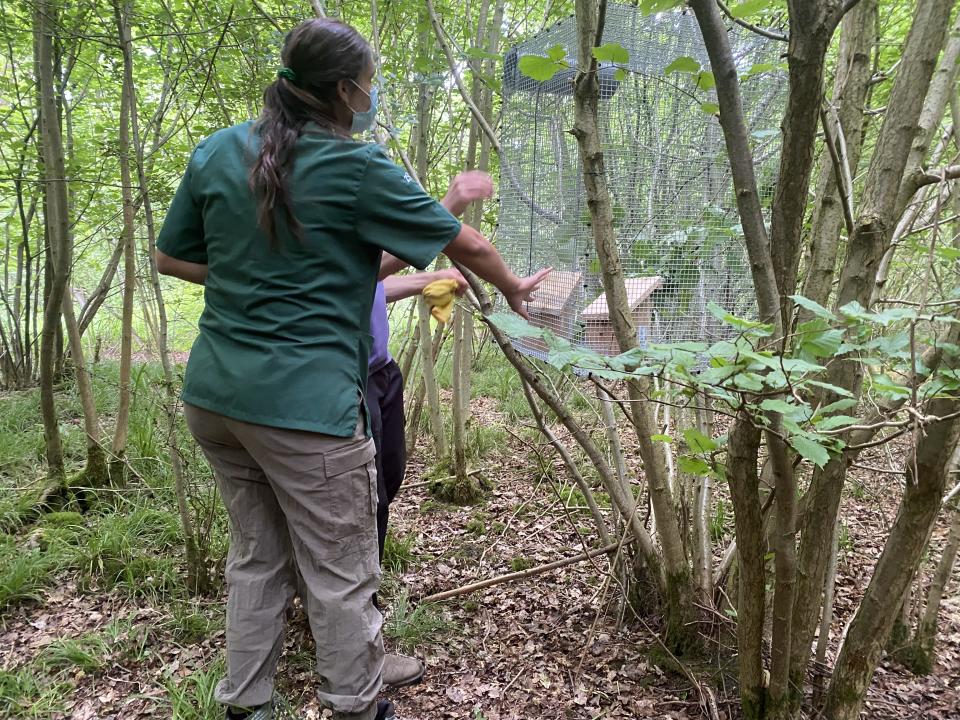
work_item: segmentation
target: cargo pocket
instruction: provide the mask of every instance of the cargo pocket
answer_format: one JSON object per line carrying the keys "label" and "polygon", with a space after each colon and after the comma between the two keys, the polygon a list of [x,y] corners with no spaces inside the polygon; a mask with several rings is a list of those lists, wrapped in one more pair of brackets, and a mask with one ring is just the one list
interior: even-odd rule
{"label": "cargo pocket", "polygon": [[375,465],[376,452],[374,442],[368,439],[325,454],[324,459],[325,484],[329,499],[329,514],[327,518],[325,532],[331,540],[339,542],[352,538],[363,539],[375,522],[375,511],[371,514],[369,498],[371,482],[375,485],[376,470]]}

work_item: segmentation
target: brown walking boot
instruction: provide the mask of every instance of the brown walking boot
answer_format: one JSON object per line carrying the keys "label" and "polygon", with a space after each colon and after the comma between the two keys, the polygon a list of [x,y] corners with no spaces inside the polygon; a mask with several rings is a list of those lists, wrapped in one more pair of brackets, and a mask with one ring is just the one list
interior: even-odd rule
{"label": "brown walking boot", "polygon": [[384,685],[396,688],[404,687],[420,683],[425,672],[425,667],[420,661],[413,657],[396,654],[385,654],[382,679]]}

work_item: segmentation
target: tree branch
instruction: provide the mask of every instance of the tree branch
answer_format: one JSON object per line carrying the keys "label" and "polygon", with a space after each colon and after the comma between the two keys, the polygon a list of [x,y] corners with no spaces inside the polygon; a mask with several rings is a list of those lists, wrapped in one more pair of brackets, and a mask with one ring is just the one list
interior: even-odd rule
{"label": "tree branch", "polygon": [[838,133],[837,139],[832,136],[826,112],[821,108],[821,121],[825,135],[825,142],[833,165],[837,188],[841,199],[841,205],[848,234],[852,235],[854,228],[854,222],[851,195],[848,180],[850,173],[849,164],[845,165],[845,158],[841,157],[839,134],[843,132],[838,122],[836,129]]}
{"label": "tree branch", "polygon": [[[423,604],[440,601],[467,594],[474,591],[500,584],[522,579],[581,562],[615,551],[621,547],[621,543],[617,542],[573,557],[560,560],[524,570],[498,576],[459,587],[454,589],[433,594],[420,599],[419,604]],[[633,538],[628,538],[622,543],[625,545],[633,542]]]}
{"label": "tree branch", "polygon": [[716,0],[718,6],[727,17],[736,24],[763,37],[777,41],[785,42],[789,42],[789,37],[785,34],[781,32],[765,29],[750,23],[740,18],[734,16],[729,8],[723,0]]}
{"label": "tree branch", "polygon": [[952,165],[943,168],[937,171],[929,171],[920,173],[916,177],[916,183],[917,189],[933,184],[960,178],[960,165]]}
{"label": "tree branch", "polygon": [[279,32],[283,32],[282,28],[274,17],[265,10],[257,0],[251,0],[254,9],[261,15]]}

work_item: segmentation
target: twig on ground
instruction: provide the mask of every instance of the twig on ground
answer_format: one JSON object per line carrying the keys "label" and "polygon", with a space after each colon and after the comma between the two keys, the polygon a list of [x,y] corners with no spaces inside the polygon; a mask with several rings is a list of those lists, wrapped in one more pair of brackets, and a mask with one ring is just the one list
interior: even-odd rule
{"label": "twig on ground", "polygon": [[[419,604],[441,601],[471,593],[475,591],[529,577],[585,561],[611,552],[619,547],[619,542],[614,544],[593,550],[588,553],[556,561],[524,570],[494,577],[424,597],[419,600]],[[623,544],[629,544],[633,539],[627,539]]]}

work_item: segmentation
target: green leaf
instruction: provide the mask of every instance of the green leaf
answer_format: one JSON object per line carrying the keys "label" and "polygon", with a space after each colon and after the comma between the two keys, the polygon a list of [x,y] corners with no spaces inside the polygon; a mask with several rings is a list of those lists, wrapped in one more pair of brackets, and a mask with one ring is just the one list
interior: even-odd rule
{"label": "green leaf", "polygon": [[951,247],[940,247],[936,249],[936,253],[941,257],[948,260],[955,260],[960,259],[960,249]]}
{"label": "green leaf", "polygon": [[841,397],[852,398],[853,394],[844,388],[825,382],[813,380],[809,380],[804,384],[815,386],[841,396]]}
{"label": "green leaf", "polygon": [[772,0],[744,0],[744,1],[730,8],[731,16],[741,19],[757,13],[770,6]]}
{"label": "green leaf", "polygon": [[710,115],[716,115],[720,113],[720,108],[717,103],[709,102],[701,103],[700,107],[703,112]]}
{"label": "green leaf", "polygon": [[900,384],[894,381],[886,375],[875,375],[871,378],[874,390],[882,395],[896,399],[901,398],[910,397],[912,393],[911,389]]}
{"label": "green leaf", "polygon": [[747,79],[753,76],[775,70],[778,66],[772,63],[755,63],[750,68],[742,77],[742,79]]}
{"label": "green leaf", "polygon": [[542,338],[548,333],[544,329],[531,325],[522,317],[513,313],[495,313],[490,315],[488,319],[492,323],[505,334],[512,338]]}
{"label": "green leaf", "polygon": [[629,62],[629,53],[620,43],[608,42],[598,47],[594,47],[592,51],[594,58],[601,62],[608,62],[620,64],[625,64]]}
{"label": "green leaf", "polygon": [[829,413],[848,409],[857,405],[857,400],[853,398],[844,398],[846,399],[839,400],[824,407],[819,409],[817,415],[822,416],[829,414]]}
{"label": "green leaf", "polygon": [[845,415],[833,415],[813,423],[818,431],[824,431],[856,424],[860,422],[859,418]]}
{"label": "green leaf", "polygon": [[760,403],[760,408],[767,411],[779,413],[788,416],[795,414],[798,410],[802,409],[783,400],[770,398],[772,399],[766,399]]}
{"label": "green leaf", "polygon": [[548,58],[534,55],[526,55],[519,58],[518,67],[521,73],[531,78],[540,82],[544,82],[550,80],[559,70],[563,68],[563,65]]}
{"label": "green leaf", "polygon": [[467,49],[465,54],[469,59],[482,60],[486,59],[493,60],[500,60],[500,55],[486,51],[478,47],[474,46]]}
{"label": "green leaf", "polygon": [[614,79],[618,82],[624,82],[627,77],[627,71],[622,68],[618,68],[614,73]]}
{"label": "green leaf", "polygon": [[802,359],[796,358],[782,357],[779,362],[783,370],[789,373],[796,373],[819,372],[825,370],[824,366],[806,361]]}
{"label": "green leaf", "polygon": [[558,62],[564,60],[566,56],[566,49],[558,43],[547,50],[547,57],[551,60]]}
{"label": "green leaf", "polygon": [[665,76],[674,73],[695,73],[701,70],[701,65],[697,60],[690,56],[682,56],[677,58],[666,67],[664,71]]}
{"label": "green leaf", "polygon": [[799,349],[805,354],[813,358],[826,357],[832,357],[836,355],[843,341],[843,333],[841,329],[832,328],[826,320],[818,317],[800,324],[797,328],[796,334],[799,341]]}
{"label": "green leaf", "polygon": [[683,431],[684,441],[691,451],[695,453],[708,453],[718,448],[718,444],[695,428],[688,428]]}
{"label": "green leaf", "polygon": [[656,434],[651,436],[651,440],[655,442],[660,442],[673,443],[674,441],[672,437],[668,435],[662,434]]}
{"label": "green leaf", "polygon": [[710,71],[701,71],[697,77],[697,86],[700,90],[707,91],[714,88],[716,85],[715,75]]}
{"label": "green leaf", "polygon": [[789,443],[800,456],[822,468],[829,460],[829,453],[822,445],[806,436],[798,435],[794,435],[789,438]]}
{"label": "green leaf", "polygon": [[836,316],[828,310],[816,302],[801,295],[791,295],[790,298],[797,305],[809,311],[818,317],[832,321],[836,320]]}
{"label": "green leaf", "polygon": [[765,336],[770,335],[773,331],[773,325],[742,318],[733,315],[723,308],[715,303],[712,302],[708,304],[708,309],[712,315],[723,322],[741,331],[749,331],[755,335]]}
{"label": "green leaf", "polygon": [[697,476],[712,475],[712,470],[709,464],[700,458],[685,456],[678,457],[678,466],[681,471],[688,474]]}
{"label": "green leaf", "polygon": [[733,377],[733,384],[739,388],[751,392],[761,392],[763,389],[763,382],[761,376],[749,372],[739,374]]}

